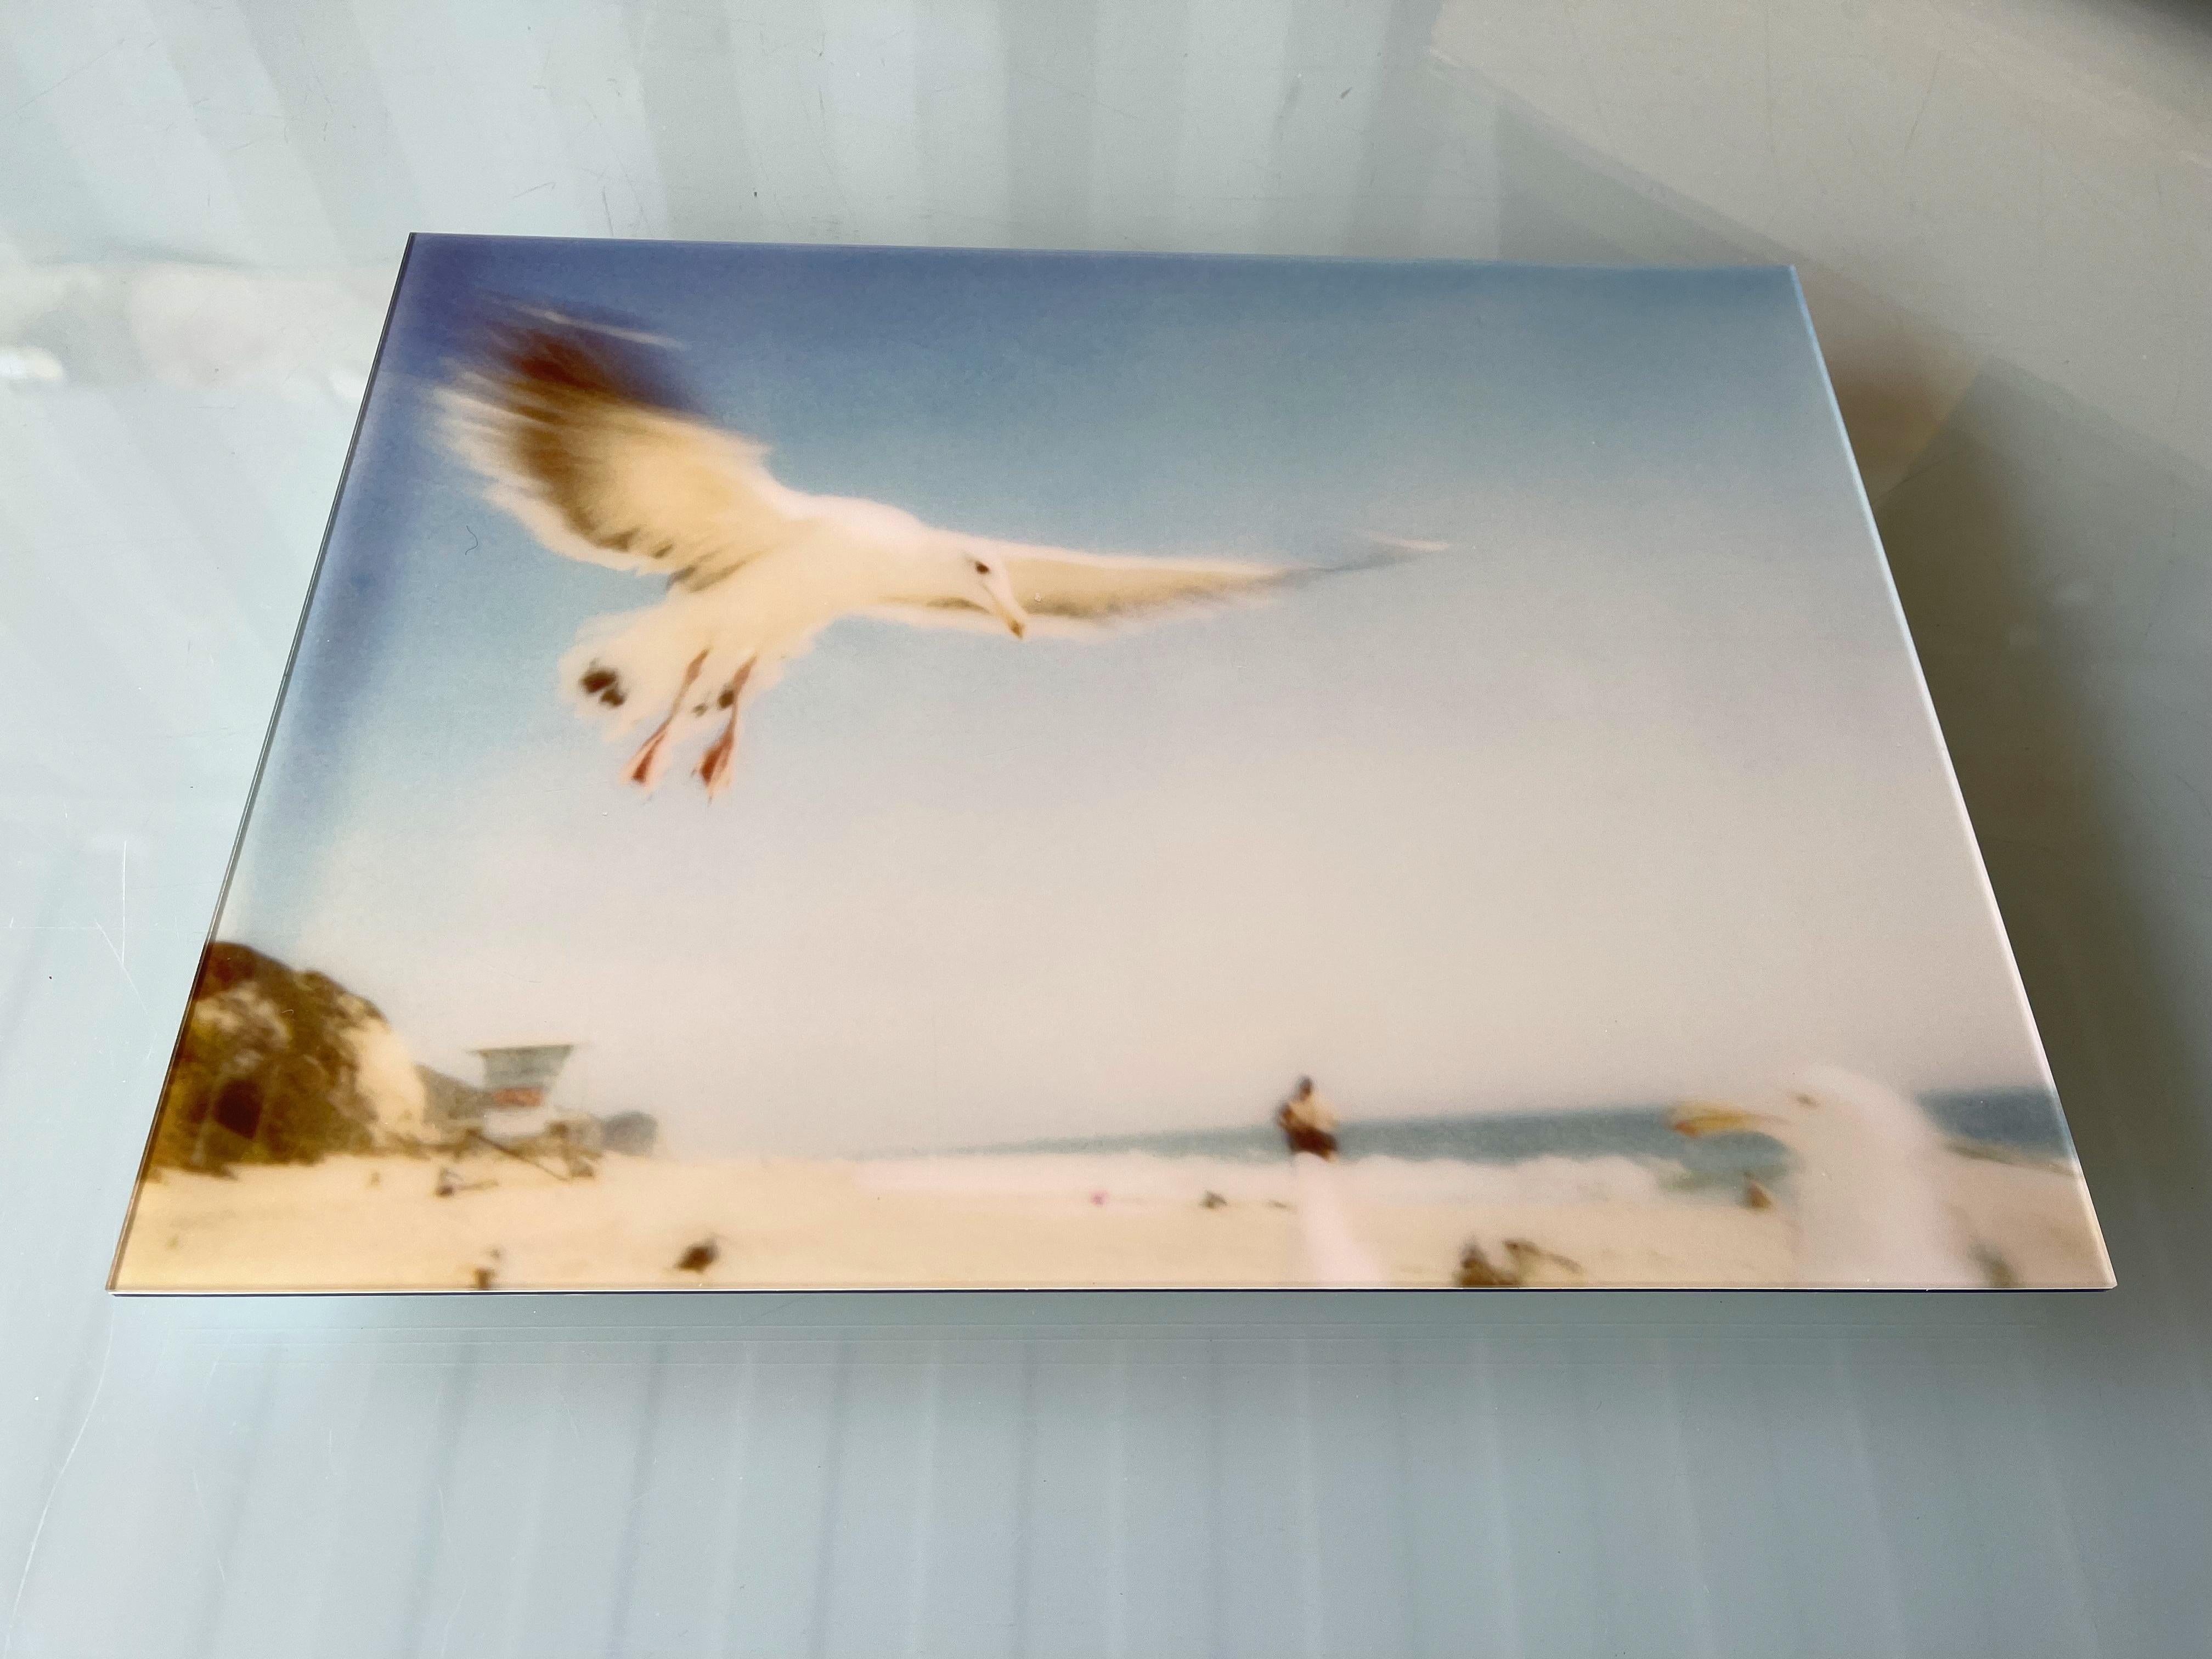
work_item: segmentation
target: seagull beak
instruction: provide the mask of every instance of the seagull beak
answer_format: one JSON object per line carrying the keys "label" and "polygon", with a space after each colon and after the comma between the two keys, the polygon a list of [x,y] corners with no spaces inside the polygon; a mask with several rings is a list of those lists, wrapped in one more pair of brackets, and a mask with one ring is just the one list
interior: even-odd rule
{"label": "seagull beak", "polygon": [[1004,569],[992,571],[984,586],[990,606],[1000,617],[1012,636],[1018,639],[1025,638],[1030,622],[1030,616],[1015,595],[1012,583]]}
{"label": "seagull beak", "polygon": [[1714,1134],[1763,1133],[1768,1120],[1762,1115],[1720,1102],[1694,1101],[1680,1105],[1670,1116],[1670,1127],[1677,1133],[1693,1139]]}

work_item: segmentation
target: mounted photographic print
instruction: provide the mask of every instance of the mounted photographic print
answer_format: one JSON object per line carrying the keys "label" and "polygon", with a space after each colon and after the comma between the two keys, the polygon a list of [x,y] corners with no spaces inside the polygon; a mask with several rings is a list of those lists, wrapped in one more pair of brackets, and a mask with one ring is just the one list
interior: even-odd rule
{"label": "mounted photographic print", "polygon": [[420,238],[412,242],[246,821],[173,1056],[112,1282],[127,1291],[970,1287],[2105,1286],[2112,1273],[1791,273]]}

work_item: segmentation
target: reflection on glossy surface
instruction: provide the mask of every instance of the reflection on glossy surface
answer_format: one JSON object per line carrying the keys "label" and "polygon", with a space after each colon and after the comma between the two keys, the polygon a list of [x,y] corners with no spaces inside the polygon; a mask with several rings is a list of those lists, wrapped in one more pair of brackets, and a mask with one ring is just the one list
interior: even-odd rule
{"label": "reflection on glossy surface", "polygon": [[[794,1651],[2191,1652],[2207,1618],[2207,1132],[2212,586],[2207,305],[2212,46],[2191,12],[2044,0],[2002,13],[1948,5],[1263,4],[471,6],[125,3],[20,9],[0,27],[0,626],[9,688],[0,878],[0,1654]],[[1801,261],[1909,615],[2102,1212],[2123,1290],[2077,1299],[1607,1298],[1520,1304],[1208,1298],[112,1304],[97,1289],[294,622],[402,236],[411,229],[1558,258]]]}

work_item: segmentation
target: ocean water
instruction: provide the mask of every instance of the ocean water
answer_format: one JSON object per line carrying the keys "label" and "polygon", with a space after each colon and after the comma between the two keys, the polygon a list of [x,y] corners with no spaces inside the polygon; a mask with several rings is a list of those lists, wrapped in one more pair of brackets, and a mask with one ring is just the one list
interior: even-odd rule
{"label": "ocean water", "polygon": [[[1771,1185],[1787,1179],[1791,1158],[1778,1143],[1760,1134],[1686,1138],[1668,1127],[1670,1105],[1634,1105],[1513,1114],[1451,1115],[1345,1121],[1339,1128],[1340,1150],[1346,1161],[1382,1158],[1409,1163],[1444,1161],[1486,1165],[1525,1164],[1539,1159],[1594,1160],[1623,1158],[1668,1170],[1670,1184],[1682,1188],[1737,1188],[1747,1175]],[[1923,1108],[1948,1137],[1995,1156],[2072,1164],[2074,1152],[2056,1097],[2041,1089],[2009,1087],[1938,1092],[1921,1097]],[[1056,1139],[970,1149],[974,1154],[1144,1154],[1231,1164],[1279,1165],[1285,1158],[1281,1135],[1270,1121],[1234,1127],[1106,1137]]]}

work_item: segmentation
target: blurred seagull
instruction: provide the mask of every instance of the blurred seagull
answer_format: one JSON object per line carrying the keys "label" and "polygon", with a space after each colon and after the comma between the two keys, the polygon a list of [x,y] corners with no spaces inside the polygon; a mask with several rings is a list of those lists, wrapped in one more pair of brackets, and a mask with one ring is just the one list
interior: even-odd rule
{"label": "blurred seagull", "polygon": [[1515,1288],[1522,1283],[1518,1270],[1510,1266],[1501,1267],[1492,1261],[1478,1241],[1470,1241],[1463,1246],[1453,1283],[1459,1288]]}
{"label": "blurred seagull", "polygon": [[1976,1286],[1991,1282],[1990,1267],[1942,1193],[1943,1165],[1950,1155],[1942,1137],[1917,1103],[1887,1086],[1838,1068],[1821,1067],[1803,1074],[1773,1109],[1755,1111],[1721,1103],[1693,1102],[1675,1110],[1671,1126],[1686,1136],[1744,1132],[1767,1135],[1796,1154],[1790,1210],[1796,1230],[1797,1283],[1829,1285]]}
{"label": "blurred seagull", "polygon": [[1502,1241],[1504,1266],[1492,1261],[1478,1241],[1471,1240],[1463,1246],[1453,1282],[1458,1288],[1492,1288],[1548,1287],[1583,1283],[1586,1277],[1580,1263],[1524,1237],[1510,1237]]}
{"label": "blurred seagull", "polygon": [[495,325],[442,395],[450,441],[487,480],[486,497],[518,518],[548,549],[574,559],[667,580],[669,592],[654,605],[589,624],[560,671],[583,711],[623,731],[654,720],[623,775],[648,790],[661,778],[672,750],[713,728],[692,769],[711,798],[729,786],[741,714],[826,628],[848,616],[868,615],[915,625],[1073,636],[1180,610],[1261,597],[1293,583],[1439,550],[1442,544],[1369,537],[1361,556],[1330,566],[1121,556],[1004,541],[931,526],[887,503],[799,492],[770,475],[763,447],[696,415],[663,377],[663,341],[530,309]]}

